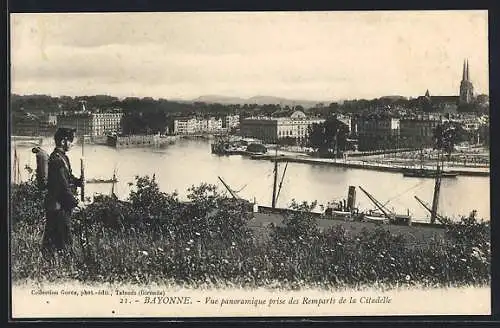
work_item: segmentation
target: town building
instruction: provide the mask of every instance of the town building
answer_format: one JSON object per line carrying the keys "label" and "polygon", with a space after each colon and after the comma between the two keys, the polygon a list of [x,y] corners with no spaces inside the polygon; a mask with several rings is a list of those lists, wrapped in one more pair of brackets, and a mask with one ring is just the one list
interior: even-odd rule
{"label": "town building", "polygon": [[218,132],[222,131],[223,127],[223,122],[222,118],[210,117],[210,118],[202,120],[204,122],[206,122],[206,129],[202,130],[204,131],[211,132]]}
{"label": "town building", "polygon": [[459,101],[459,96],[431,96],[429,90],[427,90],[425,95],[421,100],[421,109],[425,112],[433,112],[452,113],[456,113],[458,107]]}
{"label": "town building", "polygon": [[295,111],[288,117],[253,117],[242,119],[240,125],[240,132],[242,136],[255,138],[263,141],[264,142],[275,143],[279,140],[284,139],[294,139],[299,142],[307,138],[308,134],[308,129],[314,124],[324,123],[325,119],[308,117],[301,111]]}
{"label": "town building", "polygon": [[434,144],[434,133],[437,126],[443,122],[443,118],[441,115],[423,114],[418,114],[420,115],[408,116],[400,119],[400,124],[399,143],[400,147],[409,148],[415,148],[432,147]]}
{"label": "town building", "polygon": [[92,117],[93,121],[93,136],[99,136],[106,135],[114,133],[121,133],[121,124],[123,116],[123,113],[119,112],[106,112],[104,113],[93,113]]}
{"label": "town building", "polygon": [[120,133],[121,131],[121,122],[123,117],[123,113],[117,110],[110,112],[96,112],[82,111],[70,113],[63,113],[57,116],[57,126],[60,127],[75,128],[78,135],[97,136],[104,136],[109,134]]}
{"label": "town building", "polygon": [[173,120],[173,133],[176,134],[194,134],[196,129],[196,118],[192,117],[179,117]]}
{"label": "town building", "polygon": [[399,118],[383,115],[364,115],[355,117],[354,128],[357,132],[358,144],[358,150],[363,151],[367,151],[399,148],[399,142],[400,122]]}
{"label": "town building", "polygon": [[238,115],[228,115],[224,117],[223,122],[223,127],[229,129],[235,128],[239,127],[240,123],[240,116]]}
{"label": "town building", "polygon": [[460,113],[458,114],[448,115],[447,121],[457,124],[461,125],[466,131],[471,131],[479,129],[480,126],[489,124],[489,115],[479,115],[475,113]]}
{"label": "town building", "polygon": [[224,131],[225,129],[223,125],[224,120],[221,118],[211,117],[207,118],[187,117],[178,117],[173,120],[173,133],[181,135],[193,134],[202,133],[219,133]]}
{"label": "town building", "polygon": [[348,129],[348,135],[351,135],[353,126],[352,125],[352,121],[351,116],[347,115],[344,115],[340,114],[336,116],[336,119],[346,125]]}

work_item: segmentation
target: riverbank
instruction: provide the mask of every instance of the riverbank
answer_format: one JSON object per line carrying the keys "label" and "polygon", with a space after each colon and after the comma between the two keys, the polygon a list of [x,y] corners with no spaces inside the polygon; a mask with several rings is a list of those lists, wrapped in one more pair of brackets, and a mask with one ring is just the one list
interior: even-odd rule
{"label": "riverbank", "polygon": [[[381,162],[377,162],[373,159],[366,157],[362,159],[352,160],[354,159],[337,159],[315,158],[302,154],[298,155],[286,154],[281,153],[278,157],[278,162],[288,162],[309,164],[334,166],[344,168],[371,170],[396,173],[402,173],[409,168],[408,166],[398,165],[393,165]],[[470,176],[489,177],[490,173],[489,168],[479,167],[466,167],[460,168],[448,166],[443,169],[447,172],[465,176]],[[269,160],[274,161],[276,155],[270,154],[266,155],[254,155],[249,158],[256,160]],[[424,171],[432,172],[435,169],[428,167],[423,167]]]}

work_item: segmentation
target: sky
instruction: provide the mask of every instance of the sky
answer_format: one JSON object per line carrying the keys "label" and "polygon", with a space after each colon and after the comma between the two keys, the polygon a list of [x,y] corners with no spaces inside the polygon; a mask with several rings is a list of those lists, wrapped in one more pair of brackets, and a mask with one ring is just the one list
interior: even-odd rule
{"label": "sky", "polygon": [[173,99],[192,99],[202,95],[221,95],[245,98],[260,95],[319,101],[347,99],[374,98],[386,95],[419,96],[429,89],[431,95],[457,95],[462,75],[463,60],[468,58],[471,78],[476,93],[488,93],[488,28],[487,11],[396,11],[390,12],[289,12],[135,13],[11,14],[11,92],[18,94],[38,94],[78,96],[104,94],[120,97],[147,97]]}

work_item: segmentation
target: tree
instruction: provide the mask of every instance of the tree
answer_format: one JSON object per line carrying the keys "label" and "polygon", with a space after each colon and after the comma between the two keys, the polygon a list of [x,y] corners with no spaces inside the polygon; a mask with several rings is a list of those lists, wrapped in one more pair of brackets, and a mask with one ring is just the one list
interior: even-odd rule
{"label": "tree", "polygon": [[294,109],[296,111],[302,111],[302,112],[304,111],[304,107],[300,105],[296,105]]}
{"label": "tree", "polygon": [[318,124],[314,124],[308,128],[308,134],[309,138],[308,146],[313,148],[321,154],[330,153],[332,148],[334,156],[337,156],[345,150],[347,145],[347,137],[349,130],[347,126],[335,117],[330,117],[325,122]]}
{"label": "tree", "polygon": [[443,123],[445,124],[440,124],[435,128],[434,132],[434,136],[435,144],[434,148],[446,152],[449,156],[453,150],[456,143],[457,143],[459,134],[458,135],[458,130],[453,124],[447,123]]}

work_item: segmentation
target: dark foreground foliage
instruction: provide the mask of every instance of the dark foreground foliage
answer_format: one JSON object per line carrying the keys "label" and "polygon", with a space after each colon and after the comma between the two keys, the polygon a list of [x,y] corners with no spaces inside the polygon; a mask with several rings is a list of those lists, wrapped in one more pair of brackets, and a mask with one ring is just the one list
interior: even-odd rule
{"label": "dark foreground foliage", "polygon": [[13,281],[74,279],[89,282],[163,283],[167,281],[194,286],[205,286],[274,287],[298,288],[307,286],[326,287],[347,287],[378,286],[384,288],[400,286],[431,286],[484,285],[490,282],[490,240],[489,223],[479,222],[473,218],[466,218],[448,227],[445,240],[432,240],[424,247],[415,247],[402,236],[392,234],[382,228],[362,232],[354,237],[339,226],[327,231],[320,231],[314,219],[307,214],[309,204],[292,204],[303,214],[289,214],[283,227],[271,227],[271,238],[260,238],[261,231],[250,229],[247,224],[253,215],[247,202],[231,199],[219,193],[215,186],[205,184],[189,189],[189,202],[180,202],[176,194],[167,194],[160,191],[155,181],[147,177],[137,177],[135,187],[126,201],[120,201],[114,197],[102,196],[73,218],[74,244],[68,252],[51,261],[41,258],[39,247],[44,224],[42,201],[43,194],[30,182],[14,186],[12,190],[11,248]]}

